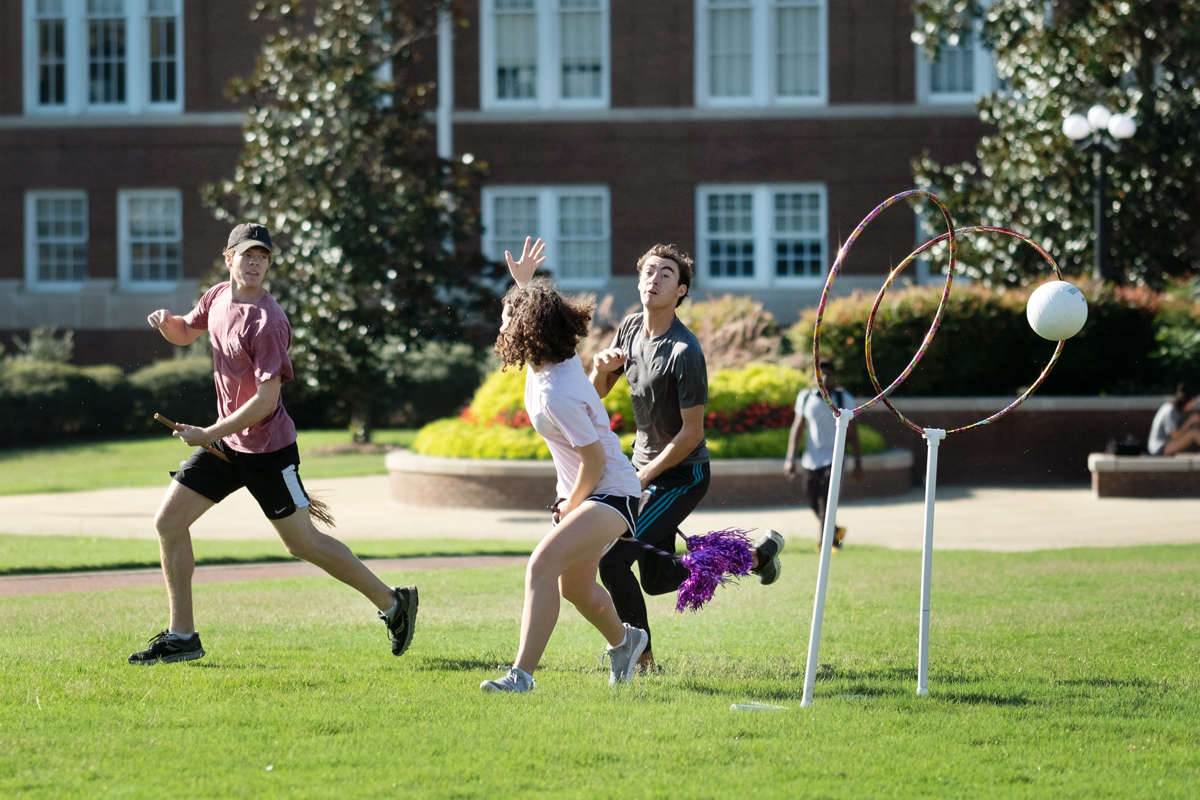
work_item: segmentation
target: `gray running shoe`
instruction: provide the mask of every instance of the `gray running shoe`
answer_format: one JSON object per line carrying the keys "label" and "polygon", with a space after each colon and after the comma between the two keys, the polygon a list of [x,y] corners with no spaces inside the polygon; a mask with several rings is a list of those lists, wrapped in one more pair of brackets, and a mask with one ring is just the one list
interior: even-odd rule
{"label": "gray running shoe", "polygon": [[481,691],[489,692],[523,693],[534,690],[536,683],[532,677],[514,667],[503,677],[495,680],[485,681],[480,684]]}
{"label": "gray running shoe", "polygon": [[379,618],[385,621],[390,635],[392,651],[394,656],[400,656],[409,648],[413,636],[418,608],[418,594],[416,586],[394,587],[393,592],[396,602],[391,612],[379,612]]}
{"label": "gray running shoe", "polygon": [[158,663],[169,663],[199,659],[205,655],[198,632],[187,640],[183,638],[165,629],[150,640],[150,647],[143,651],[129,655],[128,663],[138,665],[150,665]]}
{"label": "gray running shoe", "polygon": [[784,549],[785,543],[784,537],[774,530],[767,530],[765,535],[754,545],[758,555],[759,566],[751,571],[758,576],[761,584],[768,585],[775,582],[781,574],[781,564],[777,556]]}
{"label": "gray running shoe", "polygon": [[627,623],[623,625],[626,631],[625,637],[622,643],[616,647],[608,646],[603,657],[607,657],[610,662],[610,685],[614,685],[620,682],[628,682],[632,680],[635,674],[638,660],[648,644],[649,636],[645,631],[632,627]]}

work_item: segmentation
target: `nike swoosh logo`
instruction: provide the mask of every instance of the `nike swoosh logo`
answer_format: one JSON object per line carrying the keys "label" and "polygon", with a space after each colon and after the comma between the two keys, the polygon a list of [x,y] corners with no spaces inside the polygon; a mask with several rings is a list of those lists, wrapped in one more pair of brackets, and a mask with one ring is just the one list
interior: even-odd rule
{"label": "nike swoosh logo", "polygon": [[287,506],[281,508],[276,510],[274,513],[279,514],[286,510],[287,510]]}

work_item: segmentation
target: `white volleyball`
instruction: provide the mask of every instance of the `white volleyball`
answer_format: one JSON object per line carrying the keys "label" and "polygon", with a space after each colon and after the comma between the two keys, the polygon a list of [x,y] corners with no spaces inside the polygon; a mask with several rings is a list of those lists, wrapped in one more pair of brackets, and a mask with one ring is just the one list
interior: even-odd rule
{"label": "white volleyball", "polygon": [[1032,293],[1027,304],[1027,319],[1034,331],[1043,338],[1052,341],[1060,341],[1072,337],[1081,330],[1087,318],[1087,303],[1083,294],[1076,286],[1064,281],[1051,281],[1041,286]]}

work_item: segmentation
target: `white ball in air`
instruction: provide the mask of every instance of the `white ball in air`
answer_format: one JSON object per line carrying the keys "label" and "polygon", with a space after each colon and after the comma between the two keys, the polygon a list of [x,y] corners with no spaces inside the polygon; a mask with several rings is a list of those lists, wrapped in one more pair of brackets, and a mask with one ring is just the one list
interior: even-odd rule
{"label": "white ball in air", "polygon": [[1087,318],[1087,303],[1082,292],[1075,286],[1065,281],[1051,281],[1042,285],[1031,294],[1027,306],[1027,318],[1034,331],[1043,338],[1052,341],[1060,341],[1072,337],[1081,330]]}

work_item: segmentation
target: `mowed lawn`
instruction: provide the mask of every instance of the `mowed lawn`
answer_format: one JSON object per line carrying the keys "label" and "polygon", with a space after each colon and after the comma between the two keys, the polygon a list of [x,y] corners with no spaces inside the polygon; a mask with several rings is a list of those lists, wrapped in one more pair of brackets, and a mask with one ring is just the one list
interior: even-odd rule
{"label": "mowed lawn", "polygon": [[[26,448],[0,449],[0,495],[51,492],[84,491],[112,488],[166,485],[169,473],[193,451],[163,427],[162,436]],[[302,464],[302,474],[305,479],[385,474],[384,453],[355,451],[350,445],[352,436],[346,430],[309,430],[299,432],[298,441]],[[375,430],[372,442],[384,446],[409,446],[416,434],[412,429]]]}
{"label": "mowed lawn", "polygon": [[[652,599],[656,650],[666,672],[611,689],[598,659],[603,642],[568,606],[528,696],[486,696],[476,687],[513,659],[523,592],[521,567],[384,575],[421,588],[420,616],[411,652],[398,660],[389,654],[382,624],[362,597],[328,578],[196,586],[196,609],[207,657],[187,664],[134,667],[124,661],[165,623],[165,592],[149,589],[0,599],[0,797],[92,797],[745,798],[1185,798],[1200,795],[1197,601],[1200,545],[1010,553],[941,552],[935,561],[929,697],[915,696],[920,553],[853,547],[833,557],[815,706],[799,708],[817,557],[809,552],[784,552],[784,578],[771,588],[749,581],[726,589],[700,614],[675,615],[667,598]],[[732,703],[782,705],[779,711],[730,711]]]}

